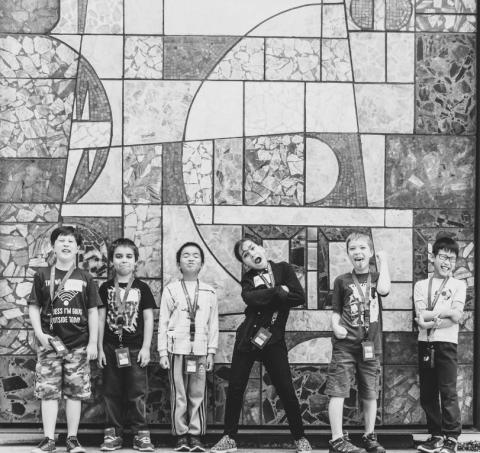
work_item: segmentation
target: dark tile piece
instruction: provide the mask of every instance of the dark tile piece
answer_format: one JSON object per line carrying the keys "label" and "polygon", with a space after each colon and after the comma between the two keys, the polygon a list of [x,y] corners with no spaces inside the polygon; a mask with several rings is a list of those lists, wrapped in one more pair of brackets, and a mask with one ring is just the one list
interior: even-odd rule
{"label": "dark tile piece", "polygon": [[4,1],[0,2],[0,33],[38,33],[45,34],[51,31],[55,26],[60,16],[60,0],[51,0],[42,2],[31,2],[26,6],[25,2],[13,1]]}
{"label": "dark tile piece", "polygon": [[292,238],[296,235],[301,231],[301,227],[291,226],[265,225],[251,225],[245,228],[256,237],[263,239],[288,239]]}
{"label": "dark tile piece", "polygon": [[[35,351],[32,346],[35,340],[35,336],[32,330],[20,329],[7,329],[2,327],[2,334],[0,337],[0,355],[26,355],[35,354]],[[26,318],[28,317],[28,311],[24,310],[24,320],[25,324],[30,321]],[[0,318],[2,322],[4,320]]]}
{"label": "dark tile piece", "polygon": [[92,229],[97,236],[97,240],[101,240],[98,237],[103,238],[103,241],[108,245],[114,240],[123,235],[122,224],[122,219],[118,217],[63,217],[63,223],[76,225],[80,228]]}
{"label": "dark tile piece", "polygon": [[[475,141],[472,137],[420,136],[388,136],[386,140],[386,207],[397,208],[466,208],[473,207],[474,201],[474,157]],[[444,184],[447,179],[449,184]]]}
{"label": "dark tile piece", "polygon": [[41,202],[45,203],[54,202],[61,202],[62,200],[66,159],[0,159],[0,201],[7,202]]}
{"label": "dark tile piece", "polygon": [[365,178],[361,154],[361,148],[358,134],[307,134],[307,136],[321,141],[327,144],[335,154],[338,160],[339,168],[339,174],[337,184],[329,194],[321,200],[307,204],[314,206],[362,207],[367,207],[367,200]]}
{"label": "dark tile piece", "polygon": [[33,223],[56,222],[59,220],[59,214],[60,204],[32,204],[10,203],[0,203],[0,221],[2,224],[11,223],[33,222]]}
{"label": "dark tile piece", "polygon": [[461,364],[472,364],[474,356],[474,338],[473,333],[467,332],[460,332],[458,340],[458,347],[457,351],[458,357],[458,362]]}
{"label": "dark tile piece", "polygon": [[307,243],[306,238],[306,229],[301,229],[289,242],[290,251],[289,262],[293,267],[298,278],[305,291],[306,271],[306,247]]}
{"label": "dark tile piece", "polygon": [[385,365],[416,365],[418,361],[418,332],[383,332],[383,360]]}
{"label": "dark tile piece", "polygon": [[182,143],[167,143],[163,145],[162,164],[163,177],[162,198],[164,204],[187,204],[187,200],[183,176],[182,151]]}
{"label": "dark tile piece", "polygon": [[332,333],[328,332],[320,332],[307,331],[303,332],[285,332],[285,339],[288,351],[292,349],[299,344],[315,338],[322,337],[330,337]]}
{"label": "dark tile piece", "polygon": [[164,79],[204,79],[227,52],[240,38],[230,36],[164,36]]}
{"label": "dark tile piece", "polygon": [[461,135],[459,134],[475,134],[476,128],[475,53],[475,34],[434,33],[416,34],[416,81],[415,85],[416,95],[416,119],[415,132],[420,133]]}
{"label": "dark tile piece", "polygon": [[364,30],[373,29],[374,9],[374,0],[352,0],[350,6],[350,14],[353,22],[359,27]]}
{"label": "dark tile piece", "polygon": [[413,212],[413,226],[417,228],[474,228],[474,216],[471,210],[449,209],[415,209]]}

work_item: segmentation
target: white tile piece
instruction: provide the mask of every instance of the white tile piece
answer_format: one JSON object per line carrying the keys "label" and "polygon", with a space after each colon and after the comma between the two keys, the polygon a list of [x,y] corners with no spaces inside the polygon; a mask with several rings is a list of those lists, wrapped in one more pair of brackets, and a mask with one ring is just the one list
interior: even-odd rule
{"label": "white tile piece", "polygon": [[413,305],[412,299],[413,287],[411,282],[407,283],[392,283],[390,292],[388,296],[382,296],[382,304],[384,309],[412,309]]}
{"label": "white tile piece", "polygon": [[366,186],[368,205],[370,207],[381,207],[385,206],[384,193],[385,183],[384,185],[385,169],[385,135],[361,135],[362,154]]}
{"label": "white tile piece", "polygon": [[190,207],[191,211],[196,223],[200,225],[202,224],[207,225],[211,225],[213,220],[213,206],[201,206],[191,205]]}
{"label": "white tile piece", "polygon": [[412,264],[413,254],[412,233],[412,229],[390,228],[381,228],[383,229],[372,228],[372,235],[375,251],[383,250],[387,253],[390,276],[392,281],[412,281]]}
{"label": "white tile piece", "polygon": [[415,33],[387,33],[387,82],[413,83],[415,79]]}
{"label": "white tile piece", "polygon": [[123,74],[123,37],[114,35],[83,35],[81,54],[92,66],[99,78],[121,78]]}
{"label": "white tile piece", "polygon": [[397,209],[399,210],[393,209],[387,209],[385,212],[385,225],[388,227],[413,227],[413,211],[408,209],[403,210]]}
{"label": "white tile piece", "polygon": [[363,32],[354,32],[350,33],[350,41],[353,69],[355,82],[385,82],[385,33],[371,33]]}
{"label": "white tile piece", "polygon": [[122,213],[122,204],[79,204],[63,204],[61,208],[61,215],[64,217],[121,217]]}
{"label": "white tile piece", "polygon": [[163,34],[163,0],[124,0],[125,18],[125,34]]}

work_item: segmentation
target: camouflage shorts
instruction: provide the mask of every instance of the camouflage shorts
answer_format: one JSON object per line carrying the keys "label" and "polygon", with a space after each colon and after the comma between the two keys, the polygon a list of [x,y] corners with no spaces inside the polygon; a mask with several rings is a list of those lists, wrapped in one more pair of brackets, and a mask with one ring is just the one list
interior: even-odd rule
{"label": "camouflage shorts", "polygon": [[63,397],[76,400],[82,400],[87,399],[91,396],[90,375],[90,365],[87,359],[86,347],[81,347],[73,349],[64,357],[60,357],[52,350],[46,350],[41,346],[37,353],[37,360],[35,378],[35,390],[34,394],[36,398],[47,400],[56,400],[61,399],[63,392]]}

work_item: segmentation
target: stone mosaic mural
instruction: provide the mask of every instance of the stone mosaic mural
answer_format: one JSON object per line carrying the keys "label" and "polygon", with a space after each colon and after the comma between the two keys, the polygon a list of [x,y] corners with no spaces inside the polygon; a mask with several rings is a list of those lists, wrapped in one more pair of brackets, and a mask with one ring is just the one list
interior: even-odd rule
{"label": "stone mosaic mural", "polygon": [[[100,282],[108,277],[107,244],[122,234],[135,240],[141,249],[138,272],[151,286],[159,302],[162,286],[178,276],[174,252],[186,240],[202,243],[207,257],[202,277],[216,288],[220,304],[220,349],[209,382],[208,421],[221,426],[235,332],[244,309],[239,286],[242,270],[231,254],[233,243],[245,234],[260,240],[274,259],[290,261],[307,293],[306,305],[291,311],[286,337],[295,385],[306,425],[327,425],[327,398],[324,393],[326,369],[331,354],[330,331],[331,295],[334,277],[350,269],[342,242],[353,229],[371,235],[375,248],[388,252],[393,284],[391,293],[384,301],[384,368],[378,414],[378,425],[424,424],[419,398],[412,303],[413,284],[431,273],[428,255],[438,232],[456,237],[462,248],[454,275],[468,283],[466,314],[461,322],[459,387],[464,424],[473,424],[474,253],[476,114],[476,0],[350,0],[309,2],[305,0],[62,0],[20,2],[5,0],[0,3],[0,391],[0,423],[40,423],[39,402],[33,399],[34,354],[26,303],[35,269],[52,262],[48,233],[60,223],[78,225],[87,240],[78,260]],[[285,415],[264,368],[256,365],[246,392],[241,422],[246,425],[285,425]],[[156,363],[149,366],[148,419],[154,426],[169,424],[169,393],[166,373]],[[94,397],[84,407],[84,422],[102,424],[101,374],[94,370]],[[361,423],[355,388],[344,409],[348,426]]]}

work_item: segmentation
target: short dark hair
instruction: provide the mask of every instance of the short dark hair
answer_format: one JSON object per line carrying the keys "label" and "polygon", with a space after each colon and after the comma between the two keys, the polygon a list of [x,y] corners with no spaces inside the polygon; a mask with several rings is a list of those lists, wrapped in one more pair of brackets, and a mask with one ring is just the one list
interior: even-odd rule
{"label": "short dark hair", "polygon": [[194,242],[186,242],[177,250],[176,255],[176,260],[178,265],[180,262],[181,255],[183,251],[186,247],[191,247],[189,246],[195,247],[199,250],[202,264],[203,266],[205,259],[204,252],[200,245],[198,243]]}
{"label": "short dark hair", "polygon": [[440,250],[445,250],[454,253],[458,258],[459,252],[459,246],[456,240],[449,236],[441,236],[437,238],[432,247],[432,253],[436,257]]}
{"label": "short dark hair", "polygon": [[261,245],[258,239],[257,239],[253,237],[244,237],[236,242],[233,249],[234,253],[235,256],[237,260],[243,263],[242,254],[241,256],[240,249],[245,242],[250,241],[259,246]]}
{"label": "short dark hair", "polygon": [[62,225],[58,227],[53,230],[50,236],[50,241],[52,246],[54,245],[59,236],[73,236],[76,242],[78,247],[81,247],[83,242],[83,238],[80,232],[75,227]]}
{"label": "short dark hair", "polygon": [[108,259],[113,262],[113,259],[116,248],[121,247],[126,247],[131,248],[134,254],[135,260],[136,261],[138,261],[139,256],[139,252],[138,248],[135,243],[131,239],[125,238],[122,237],[117,239],[110,244],[108,251]]}

